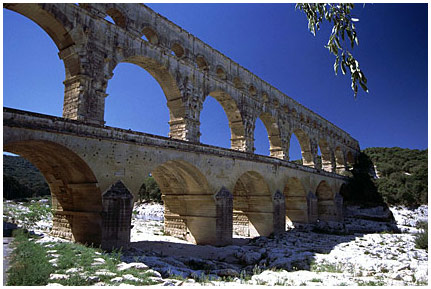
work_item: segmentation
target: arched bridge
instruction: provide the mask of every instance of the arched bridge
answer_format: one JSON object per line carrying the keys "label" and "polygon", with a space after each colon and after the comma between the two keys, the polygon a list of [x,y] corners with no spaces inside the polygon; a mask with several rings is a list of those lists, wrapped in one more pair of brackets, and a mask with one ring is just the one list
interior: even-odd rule
{"label": "arched bridge", "polygon": [[[265,235],[284,230],[286,218],[294,222],[312,223],[318,220],[342,220],[340,189],[347,179],[342,174],[353,164],[359,152],[359,144],[350,135],[292,99],[186,31],[142,4],[51,4],[4,4],[5,8],[15,11],[33,20],[48,33],[57,46],[65,68],[63,118],[4,108],[4,150],[22,155],[38,167],[45,177],[51,189],[55,211],[53,233],[82,242],[103,243],[107,231],[116,226],[126,228],[129,224],[107,222],[107,207],[102,194],[115,187],[131,193],[135,198],[144,179],[152,173],[161,189],[165,206],[165,231],[199,244],[226,244],[232,241],[232,232],[249,235]],[[106,88],[116,66],[122,62],[133,63],[148,71],[159,83],[166,97],[170,115],[170,137],[162,137],[104,126]],[[228,118],[231,132],[231,150],[200,144],[199,139],[200,113],[206,96],[214,97],[222,106]],[[262,120],[268,132],[271,156],[254,155],[254,128],[257,117]],[[303,166],[289,162],[289,140],[294,133],[301,144]],[[108,15],[114,20],[115,25],[104,19]],[[319,147],[322,161],[317,162]]]}

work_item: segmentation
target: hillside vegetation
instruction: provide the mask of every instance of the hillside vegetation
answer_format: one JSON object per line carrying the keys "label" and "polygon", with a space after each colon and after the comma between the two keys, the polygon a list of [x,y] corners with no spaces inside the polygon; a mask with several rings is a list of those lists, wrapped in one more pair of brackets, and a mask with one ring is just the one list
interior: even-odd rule
{"label": "hillside vegetation", "polygon": [[3,197],[6,199],[14,199],[27,198],[46,195],[50,195],[49,187],[40,171],[28,161],[22,157],[3,155]]}
{"label": "hillside vegetation", "polygon": [[416,150],[397,148],[368,148],[363,151],[375,165],[377,178],[374,180],[378,191],[386,202],[390,204],[402,204],[410,206],[416,206],[422,204],[427,204],[428,200],[428,171],[428,150]]}

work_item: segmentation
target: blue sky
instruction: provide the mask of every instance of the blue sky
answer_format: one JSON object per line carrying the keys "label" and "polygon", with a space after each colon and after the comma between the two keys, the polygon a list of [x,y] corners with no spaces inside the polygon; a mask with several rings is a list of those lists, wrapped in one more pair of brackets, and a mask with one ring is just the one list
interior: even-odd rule
{"label": "blue sky", "polygon": [[[307,23],[304,13],[294,10],[294,4],[147,4],[153,9],[229,57],[302,104],[332,122],[358,140],[362,149],[369,147],[399,147],[417,149],[427,149],[428,77],[428,25],[427,4],[376,4],[356,5],[353,14],[361,20],[356,24],[360,43],[353,51],[368,79],[370,93],[360,91],[356,100],[350,87],[350,78],[341,74],[335,76],[333,70],[334,57],[324,48],[330,32],[330,25],[324,25],[315,38],[307,29]],[[3,69],[4,75],[3,100],[4,106],[62,116],[64,68],[55,45],[45,32],[30,20],[16,13],[3,9],[4,39]],[[143,69],[135,65],[123,63],[116,67],[113,78],[108,83],[105,118],[107,125],[167,136],[169,115],[164,95],[158,83]],[[220,105],[212,97],[207,97],[201,116],[201,142],[228,148],[230,135],[227,119]],[[256,153],[269,155],[269,145],[266,130],[258,119],[255,134]],[[298,141],[293,138],[291,146],[291,159],[298,159],[300,155]]]}

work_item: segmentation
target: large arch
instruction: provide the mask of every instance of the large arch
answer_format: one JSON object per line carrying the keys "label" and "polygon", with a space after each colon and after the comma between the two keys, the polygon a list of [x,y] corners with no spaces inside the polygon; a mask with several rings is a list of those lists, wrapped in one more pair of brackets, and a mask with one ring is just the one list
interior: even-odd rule
{"label": "large arch", "polygon": [[216,234],[216,205],[212,194],[209,194],[210,191],[208,183],[204,175],[194,165],[182,160],[172,160],[161,164],[152,171],[152,175],[159,186],[162,194],[162,199],[165,206],[165,232],[193,243],[198,244],[210,244],[215,242]]}
{"label": "large arch", "polygon": [[75,153],[62,145],[50,141],[26,139],[17,141],[9,140],[5,140],[4,147],[4,151],[10,152],[22,156],[38,168],[45,178],[51,191],[53,212],[54,216],[52,234],[61,237],[66,238],[83,243],[92,243],[97,245],[101,244],[102,232],[102,197],[96,177],[85,161]]}
{"label": "large arch", "polygon": [[49,37],[54,43],[58,50],[55,57],[59,56],[63,63],[66,81],[59,84],[65,87],[60,101],[63,101],[63,117],[75,118],[70,114],[73,109],[73,104],[69,103],[67,99],[67,95],[76,93],[76,85],[73,84],[76,80],[71,81],[70,79],[80,74],[81,66],[81,62],[77,54],[74,50],[75,42],[72,35],[73,25],[61,11],[54,5],[49,4],[23,3],[9,3],[4,4],[4,8],[15,12],[29,19],[40,27]]}
{"label": "large arch", "polygon": [[220,90],[216,90],[209,93],[209,96],[213,97],[222,107],[227,117],[231,134],[231,149],[238,149],[238,140],[242,142],[245,137],[245,131],[243,122],[241,114],[234,99],[227,93]]}
{"label": "large arch", "polygon": [[233,192],[233,230],[236,235],[251,237],[262,236],[267,236],[272,233],[274,229],[273,218],[273,211],[274,213],[272,198],[268,185],[262,175],[254,171],[248,171],[240,176],[235,185]]}
{"label": "large arch", "polygon": [[284,188],[284,192],[286,208],[286,224],[293,223],[308,223],[308,208],[307,203],[306,192],[304,187],[299,179],[295,177],[290,177]]}
{"label": "large arch", "polygon": [[161,136],[168,136],[169,132],[169,123],[170,113],[169,109],[166,105],[166,99],[159,82],[145,69],[135,64],[127,62],[121,62],[115,68],[113,75],[108,84],[106,91],[108,96],[105,100],[105,111],[104,116],[105,124],[109,126],[119,127]]}
{"label": "large arch", "polygon": [[299,129],[295,129],[293,132],[297,138],[299,142],[301,147],[302,161],[303,165],[306,166],[314,167],[313,154],[312,156],[311,149],[310,140],[308,136],[303,130]]}
{"label": "large arch", "polygon": [[281,138],[280,129],[275,118],[270,114],[268,113],[262,113],[259,118],[261,119],[264,124],[267,131],[270,147],[270,156],[283,159],[285,158],[285,153],[282,148],[282,143]]}
{"label": "large arch", "polygon": [[337,217],[335,202],[334,203],[335,194],[330,187],[326,181],[321,181],[317,187],[316,191],[317,203],[318,215],[318,219],[324,221],[335,221]]}
{"label": "large arch", "polygon": [[42,28],[51,38],[57,46],[59,51],[74,45],[74,42],[70,33],[69,32],[72,24],[67,22],[67,19],[62,12],[55,8],[55,7],[48,4],[26,3],[6,3],[3,7],[21,14],[32,20]]}
{"label": "large arch", "polygon": [[178,85],[175,79],[167,68],[154,59],[140,54],[134,50],[130,50],[125,52],[125,58],[120,61],[121,62],[131,63],[140,66],[153,76],[159,84],[163,91],[167,101],[167,105],[169,109],[170,113],[170,124],[175,122],[184,118],[185,114],[185,108]]}

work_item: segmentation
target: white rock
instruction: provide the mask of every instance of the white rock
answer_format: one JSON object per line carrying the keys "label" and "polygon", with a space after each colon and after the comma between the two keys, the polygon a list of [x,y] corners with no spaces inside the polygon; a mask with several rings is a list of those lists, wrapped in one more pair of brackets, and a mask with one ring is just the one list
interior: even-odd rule
{"label": "white rock", "polygon": [[54,287],[60,286],[64,286],[62,284],[56,283],[49,283],[45,286],[56,286]]}
{"label": "white rock", "polygon": [[120,271],[123,271],[128,269],[133,268],[140,270],[147,270],[149,268],[146,264],[142,263],[134,262],[132,263],[121,263],[117,265],[117,269]]}
{"label": "white rock", "polygon": [[147,270],[146,272],[148,276],[150,276],[158,278],[162,278],[161,274],[158,272],[154,270],[150,269],[151,270]]}
{"label": "white rock", "polygon": [[112,278],[110,281],[114,283],[119,283],[123,281],[123,277],[114,277],[116,278]]}
{"label": "white rock", "polygon": [[105,269],[101,269],[103,270],[99,270],[94,273],[95,275],[104,276],[116,276],[116,274],[112,272]]}
{"label": "white rock", "polygon": [[50,274],[49,280],[64,280],[69,278],[71,276],[64,274],[56,274],[52,273],[54,274]]}
{"label": "white rock", "polygon": [[134,282],[138,282],[142,281],[142,280],[130,274],[126,274],[122,276],[124,280],[132,281]]}

